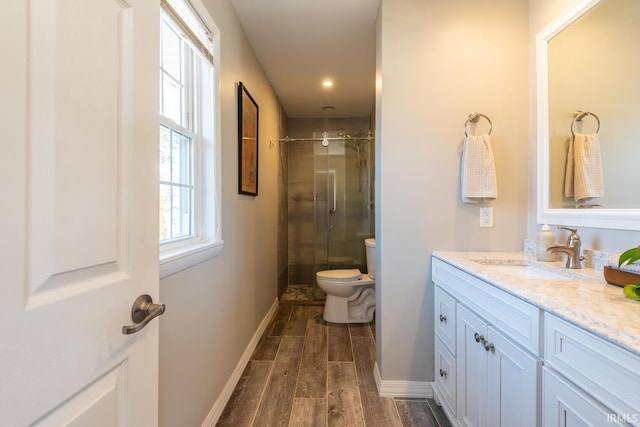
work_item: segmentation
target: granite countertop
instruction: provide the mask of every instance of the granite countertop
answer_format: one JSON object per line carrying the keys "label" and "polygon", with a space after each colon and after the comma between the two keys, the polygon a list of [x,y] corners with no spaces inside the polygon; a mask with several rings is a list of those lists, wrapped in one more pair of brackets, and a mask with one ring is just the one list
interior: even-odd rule
{"label": "granite countertop", "polygon": [[[566,269],[563,261],[540,262],[519,252],[453,252],[437,251],[433,256],[521,299],[587,330],[640,356],[640,301],[635,301],[625,298],[621,287],[607,284],[604,279],[602,271],[589,268],[574,270]],[[478,260],[493,263],[525,262],[543,269],[559,272],[571,276],[564,279],[534,279],[518,278],[500,271],[492,270],[490,266],[481,264]]]}

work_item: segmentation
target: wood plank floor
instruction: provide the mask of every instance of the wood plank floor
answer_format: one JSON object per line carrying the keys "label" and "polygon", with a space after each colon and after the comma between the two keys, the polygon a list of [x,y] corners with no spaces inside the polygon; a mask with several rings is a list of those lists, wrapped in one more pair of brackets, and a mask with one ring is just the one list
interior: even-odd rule
{"label": "wood plank floor", "polygon": [[261,339],[216,425],[245,427],[252,426],[336,426],[355,427],[360,426],[447,427],[451,426],[443,412],[432,399],[399,399],[379,397],[373,375],[375,356],[375,323],[343,325],[326,323],[322,318],[323,307],[304,305],[279,307]]}

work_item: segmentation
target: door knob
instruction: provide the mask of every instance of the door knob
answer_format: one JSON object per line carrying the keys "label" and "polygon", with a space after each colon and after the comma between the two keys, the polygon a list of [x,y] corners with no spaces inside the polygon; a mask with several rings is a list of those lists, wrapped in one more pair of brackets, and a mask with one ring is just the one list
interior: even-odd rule
{"label": "door knob", "polygon": [[122,334],[131,334],[136,333],[142,329],[153,319],[161,315],[165,312],[165,304],[154,304],[150,295],[145,294],[139,296],[134,302],[132,308],[131,315],[134,325],[126,326],[122,326]]}

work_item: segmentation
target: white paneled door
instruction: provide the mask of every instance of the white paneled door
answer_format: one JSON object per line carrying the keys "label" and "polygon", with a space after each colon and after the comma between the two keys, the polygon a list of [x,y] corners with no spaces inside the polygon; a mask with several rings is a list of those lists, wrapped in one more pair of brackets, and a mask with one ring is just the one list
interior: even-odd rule
{"label": "white paneled door", "polygon": [[158,103],[158,44],[159,0],[3,0],[0,15],[0,131],[0,396],[0,426],[148,426],[157,425],[158,318],[137,333],[125,336],[121,327],[132,324],[131,311],[133,302],[140,294],[149,294],[158,303],[158,183],[157,179]]}

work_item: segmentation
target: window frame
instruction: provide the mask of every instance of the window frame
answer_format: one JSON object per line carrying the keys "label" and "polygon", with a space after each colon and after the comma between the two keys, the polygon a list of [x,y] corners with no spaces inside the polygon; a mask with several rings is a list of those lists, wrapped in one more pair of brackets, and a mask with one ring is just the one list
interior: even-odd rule
{"label": "window frame", "polygon": [[[200,98],[206,89],[212,95],[211,112],[209,107],[194,103],[192,97],[194,90],[186,90],[184,98],[189,112],[185,128],[176,123],[171,119],[160,115],[158,126],[163,125],[189,136],[193,135],[193,189],[192,236],[165,242],[159,242],[159,256],[160,278],[163,278],[219,255],[222,251],[224,243],[221,224],[221,127],[221,104],[219,83],[220,59],[220,31],[200,0],[184,0],[213,36],[213,62],[209,61],[188,39],[184,40],[191,48],[181,56],[190,56],[193,67],[187,78],[189,85],[193,85]],[[205,82],[200,61],[208,61],[212,67],[212,77]],[[205,117],[211,121],[205,126]],[[158,78],[162,72],[159,67]],[[194,129],[198,131],[192,132],[189,128]]]}

